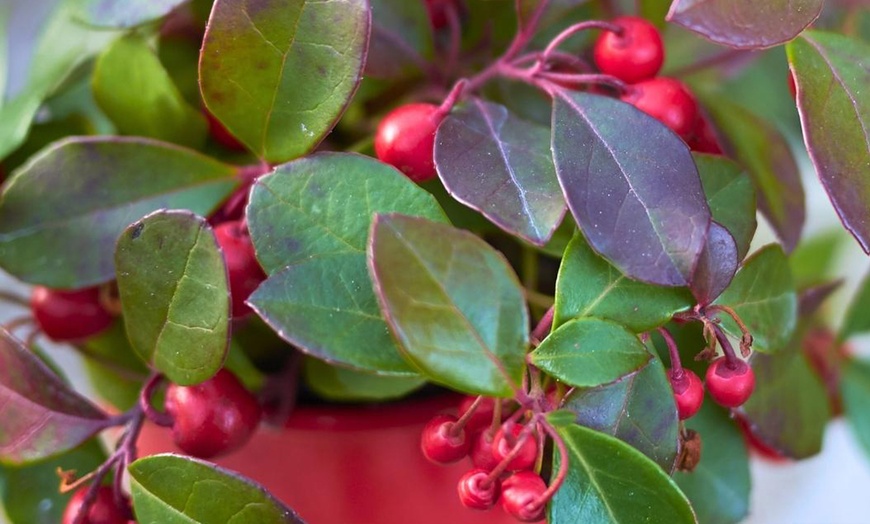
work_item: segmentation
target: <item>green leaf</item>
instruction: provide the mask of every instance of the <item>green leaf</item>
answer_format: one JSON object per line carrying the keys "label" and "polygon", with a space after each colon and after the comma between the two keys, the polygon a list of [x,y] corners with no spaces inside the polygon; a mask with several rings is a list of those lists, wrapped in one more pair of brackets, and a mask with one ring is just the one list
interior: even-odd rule
{"label": "green leaf", "polygon": [[78,349],[85,356],[84,363],[91,384],[101,398],[107,401],[120,411],[125,411],[136,405],[142,385],[148,379],[149,370],[130,346],[122,318],[118,319],[110,328],[82,342]]}
{"label": "green leaf", "polygon": [[[797,312],[797,297],[787,259],[780,245],[768,245],[756,252],[745,261],[744,265],[734,278],[728,289],[717,299],[715,303],[729,306],[737,313],[747,326],[754,339],[753,347],[761,352],[772,353],[781,349],[789,342],[796,326]],[[726,315],[721,315],[723,328],[731,335],[739,338],[741,333],[736,323]]]}
{"label": "green leaf", "polygon": [[182,385],[197,384],[210,378],[221,368],[228,348],[230,306],[227,270],[214,234],[205,219],[187,211],[157,211],[130,225],[118,239],[115,257],[118,274],[118,288],[124,311],[125,325],[132,347],[142,359],[167,376],[172,382]]}
{"label": "green leaf", "polygon": [[638,372],[622,378],[614,383],[591,388],[575,388],[565,399],[561,407],[574,412],[574,423],[614,436],[636,448],[658,464],[666,472],[672,472],[677,455],[679,426],[672,389],[661,360],[655,357]]}
{"label": "green leaf", "polygon": [[719,155],[710,155],[694,153],[694,156],[706,197],[714,220],[726,228],[735,240],[738,250],[738,259],[743,261],[748,251],[757,226],[755,193],[751,180],[740,166],[726,157]]}
{"label": "green leaf", "polygon": [[870,315],[867,314],[870,309],[870,273],[862,281],[848,308],[841,328],[837,338],[842,341],[856,335],[865,333],[870,330]]}
{"label": "green leaf", "polygon": [[156,54],[142,36],[131,34],[117,40],[102,53],[96,62],[93,79],[93,91],[96,102],[114,124],[120,134],[149,137],[193,148],[199,148],[204,144],[208,129],[205,117],[196,109],[188,105],[161,64]]}
{"label": "green leaf", "polygon": [[271,163],[283,162],[303,155],[315,147],[332,128],[352,96],[361,77],[370,26],[369,6],[367,0],[336,0],[327,2],[308,0],[266,0],[250,3],[244,0],[216,0],[204,37],[199,70],[203,98],[210,111],[239,139],[261,158]]}
{"label": "green leaf", "polygon": [[694,303],[691,293],[685,288],[672,288],[653,285],[630,279],[590,248],[583,235],[575,234],[564,254],[556,285],[554,328],[572,319],[592,316],[614,321],[635,332],[647,331],[665,323],[677,312],[691,307]]}
{"label": "green leaf", "polygon": [[593,387],[613,382],[637,371],[653,358],[635,335],[620,325],[613,322],[594,318],[579,318],[567,322],[547,336],[543,341],[531,354],[532,362],[541,369],[570,385],[580,387]]}
{"label": "green leaf", "polygon": [[420,68],[431,57],[434,45],[431,22],[424,2],[401,0],[370,0],[372,17],[371,34],[365,66],[366,76],[389,78],[400,76]]}
{"label": "green leaf", "polygon": [[736,524],[744,519],[749,511],[749,501],[751,480],[747,447],[741,431],[725,410],[716,406],[708,396],[698,414],[686,421],[687,428],[697,431],[701,439],[701,460],[692,473],[678,472],[674,474],[674,480],[690,500],[700,522],[707,524]]}
{"label": "green leaf", "polygon": [[423,219],[395,214],[378,214],[373,223],[368,255],[369,265],[382,311],[406,359],[433,381],[466,393],[510,398],[520,383],[524,371],[529,319],[521,287],[508,263],[501,254],[475,235]]}
{"label": "green leaf", "polygon": [[301,518],[292,510],[270,495],[265,488],[236,473],[203,461],[173,454],[159,454],[140,459],[128,466],[134,507],[138,522],[176,524],[304,524]]}
{"label": "green leaf", "polygon": [[836,260],[840,253],[847,235],[841,227],[836,227],[808,238],[804,239],[790,255],[789,260],[796,287],[801,288],[821,283],[833,276]]}
{"label": "green leaf", "polygon": [[23,466],[0,466],[0,497],[2,497],[2,507],[9,519],[9,524],[47,524],[60,522],[72,493],[61,494],[58,489],[59,481],[57,470],[74,470],[82,475],[99,467],[107,457],[96,437],[63,454],[40,462]]}
{"label": "green leaf", "polygon": [[[669,476],[660,467],[637,450],[615,438],[581,426],[574,425],[557,429],[568,449],[568,474],[565,482],[550,504],[548,522],[555,524],[581,523],[586,524],[633,524],[639,522],[669,524],[695,523],[696,519],[688,500]],[[556,452],[552,471],[559,471],[562,459]]]}
{"label": "green leaf", "polygon": [[850,359],[843,369],[841,388],[845,417],[849,422],[856,437],[867,455],[870,456],[870,412],[867,408],[870,403],[870,363],[856,359]]}
{"label": "green leaf", "polygon": [[208,214],[230,195],[237,185],[234,169],[190,150],[146,139],[130,138],[73,138],[52,145],[15,173],[5,186],[0,202],[0,266],[21,280],[56,288],[78,288],[109,281],[115,276],[113,257],[116,239],[129,224],[152,211],[163,208],[188,209],[199,214]]}
{"label": "green leaf", "polygon": [[415,373],[401,356],[380,312],[367,270],[365,250],[372,219],[375,213],[400,212],[446,222],[445,216],[435,199],[393,168],[368,157],[352,154],[320,153],[279,166],[273,174],[262,177],[255,183],[247,213],[249,229],[261,265],[271,275],[248,300],[254,308],[281,336],[307,353],[320,359],[370,372],[407,375]]}
{"label": "green leaf", "polygon": [[425,379],[418,377],[398,377],[382,376],[360,372],[338,366],[330,365],[318,359],[312,358],[306,358],[303,370],[305,383],[316,394],[330,401],[347,402],[358,402],[381,401],[401,398],[425,385]]}
{"label": "green leaf", "polygon": [[161,18],[187,0],[82,0],[80,4],[79,19],[86,24],[102,27],[129,28]]}
{"label": "green leaf", "polygon": [[826,389],[811,367],[806,357],[798,350],[773,355],[755,354],[750,362],[756,377],[756,385],[752,396],[740,409],[744,415],[753,434],[766,445],[785,456],[797,459],[807,458],[816,454],[821,450],[825,427],[831,415]]}

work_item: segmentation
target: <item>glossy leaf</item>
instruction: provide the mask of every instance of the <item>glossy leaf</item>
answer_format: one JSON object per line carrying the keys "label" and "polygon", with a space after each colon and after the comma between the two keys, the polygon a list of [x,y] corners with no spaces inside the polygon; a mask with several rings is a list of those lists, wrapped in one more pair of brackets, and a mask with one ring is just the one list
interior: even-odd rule
{"label": "glossy leaf", "polygon": [[[779,245],[768,245],[758,251],[747,259],[727,290],[715,302],[731,307],[743,319],[754,339],[753,348],[766,353],[772,353],[784,348],[789,341],[796,325],[797,309],[797,297],[787,259]],[[721,315],[722,327],[731,335],[739,338],[741,333],[736,323],[726,315]]]}
{"label": "glossy leaf", "polygon": [[739,264],[737,246],[733,237],[726,228],[714,221],[711,225],[707,237],[707,242],[699,260],[692,278],[691,288],[699,304],[706,305],[710,303],[728,287],[738,268]]}
{"label": "glossy leaf", "polygon": [[578,234],[572,239],[564,253],[556,285],[554,327],[558,327],[573,318],[596,317],[613,321],[639,333],[650,330],[665,323],[677,312],[691,307],[694,303],[691,294],[684,288],[665,288],[630,279],[591,249],[584,238]]}
{"label": "glossy leaf", "polygon": [[[548,521],[554,523],[615,524],[627,524],[641,521],[653,524],[674,524],[695,523],[696,519],[688,500],[666,472],[640,452],[618,439],[578,425],[557,428],[568,449],[568,475],[565,482],[550,503]],[[559,470],[561,458],[556,452],[552,471]]]}
{"label": "glossy leaf", "polygon": [[430,19],[424,2],[401,0],[370,0],[372,17],[371,24],[371,33],[365,67],[366,76],[386,78],[396,77],[423,67],[432,54],[434,41]]}
{"label": "glossy leaf", "polygon": [[858,441],[870,457],[870,412],[866,409],[870,401],[870,366],[867,362],[856,359],[850,359],[844,367],[842,378],[841,389],[843,401],[844,413]]}
{"label": "glossy leaf", "polygon": [[737,245],[739,260],[743,260],[747,254],[757,226],[756,211],[756,196],[751,180],[738,164],[724,156],[693,153],[698,168],[703,188],[714,220],[727,229],[734,239]]}
{"label": "glossy leaf", "polygon": [[558,177],[572,214],[592,247],[628,276],[642,281],[671,286],[686,285],[704,245],[710,216],[693,159],[685,143],[655,119],[627,104],[610,98],[582,93],[563,93],[554,98],[552,124],[552,148]]}
{"label": "glossy leaf", "polygon": [[669,472],[673,469],[678,447],[678,420],[671,387],[660,359],[654,358],[638,372],[624,377],[611,384],[585,389],[578,388],[569,393],[561,407],[573,412],[577,424],[614,436],[636,448],[658,464],[664,471]]}
{"label": "glossy leaf", "polygon": [[301,156],[313,149],[331,129],[349,101],[360,79],[364,62],[370,26],[370,14],[367,0],[337,0],[326,2],[310,0],[261,0],[253,3],[243,0],[216,0],[205,34],[199,67],[202,96],[209,110],[242,142],[261,158],[271,163],[281,162]]}
{"label": "glossy leaf", "polygon": [[594,318],[578,318],[567,322],[547,336],[543,341],[530,355],[534,365],[568,385],[582,387],[593,387],[612,382],[637,371],[649,362],[651,356],[639,340],[637,336],[618,324]]}
{"label": "glossy leaf", "polygon": [[853,336],[865,333],[870,331],[870,315],[867,314],[870,309],[870,273],[862,281],[847,310],[838,336],[840,340],[846,340]]}
{"label": "glossy leaf", "polygon": [[475,98],[453,111],[440,125],[436,134],[435,159],[440,179],[454,198],[477,210],[501,228],[534,244],[543,245],[549,240],[565,212],[565,203],[560,190],[549,146],[549,132],[547,128],[521,120],[512,114],[503,106]]}
{"label": "glossy leaf", "polygon": [[479,394],[498,397],[511,397],[520,384],[525,365],[525,352],[529,337],[528,314],[520,284],[504,257],[477,236],[442,224],[396,214],[378,214],[373,224],[368,254],[369,266],[381,308],[405,358],[431,380],[469,394]]}
{"label": "glossy leaf", "polygon": [[116,238],[132,222],[159,208],[180,208],[207,215],[236,188],[235,169],[193,151],[146,139],[132,138],[72,138],[50,146],[18,171],[6,185],[0,201],[0,266],[21,280],[57,288],[78,288],[109,281],[114,277],[114,251]]}
{"label": "glossy leaf", "polygon": [[675,0],[666,19],[700,34],[716,43],[736,48],[749,49],[766,48],[782,44],[792,39],[819,17],[823,4],[823,0],[768,0],[764,1],[748,0]]}
{"label": "glossy leaf", "polygon": [[303,520],[292,510],[273,497],[264,487],[236,473],[204,461],[173,454],[162,454],[141,458],[128,466],[134,507],[137,520],[141,522],[182,522],[192,524],[232,523],[237,524],[304,524]]}
{"label": "glossy leaf", "polygon": [[718,96],[705,105],[722,135],[727,151],[748,171],[756,190],[759,209],[772,226],[787,252],[791,252],[800,238],[805,219],[805,198],[799,170],[788,143],[780,131],[758,116],[738,105]]}
{"label": "glossy leaf", "polygon": [[870,83],[870,45],[855,38],[818,31],[807,31],[787,46],[789,59],[798,88],[797,100],[806,146],[816,170],[844,225],[855,237],[866,252],[870,253],[870,185],[866,180],[867,166],[870,161],[870,99],[867,95],[867,87]]}
{"label": "glossy leaf", "polygon": [[725,410],[714,404],[710,398],[706,398],[702,407],[698,414],[686,421],[686,426],[699,433],[701,440],[701,460],[692,473],[678,472],[674,474],[674,480],[691,502],[700,522],[707,524],[736,524],[743,521],[749,512],[749,502],[751,482],[747,447],[741,431]]}
{"label": "glossy leaf", "polygon": [[38,460],[70,450],[85,441],[106,426],[106,414],[73,390],[24,345],[4,329],[0,329],[0,403],[3,407],[3,423],[0,427],[0,462],[7,464],[21,464]]}
{"label": "glossy leaf", "polygon": [[83,0],[80,5],[79,18],[85,24],[102,27],[127,28],[136,26],[161,18],[187,0]]}
{"label": "glossy leaf", "polygon": [[314,358],[307,358],[304,363],[303,374],[306,385],[319,396],[331,401],[346,402],[365,402],[391,400],[402,397],[422,387],[425,383],[425,379],[418,377],[395,377],[383,376],[360,372],[338,366],[333,366]]}
{"label": "glossy leaf", "polygon": [[92,471],[101,465],[106,457],[98,439],[94,438],[58,456],[32,464],[20,466],[0,466],[0,495],[4,512],[9,519],[9,524],[47,524],[61,522],[62,516],[72,493],[61,494],[58,489],[59,481],[57,470],[74,470],[82,474]]}
{"label": "glossy leaf", "polygon": [[368,273],[365,251],[372,218],[377,212],[399,212],[444,222],[446,218],[434,198],[396,170],[371,158],[347,154],[321,153],[278,167],[273,174],[260,178],[254,185],[247,213],[249,228],[260,263],[271,276],[249,299],[255,310],[284,338],[317,358],[377,373],[410,374],[415,373],[401,356],[380,313]]}
{"label": "glossy leaf", "polygon": [[119,237],[115,254],[118,277],[117,284],[123,308],[127,334],[133,348],[142,359],[167,376],[170,381],[182,385],[196,384],[211,378],[222,366],[229,343],[229,325],[230,307],[228,278],[224,259],[211,228],[205,219],[187,211],[157,211],[130,225]]}
{"label": "glossy leaf", "polygon": [[200,111],[188,105],[144,37],[136,35],[128,35],[117,40],[102,53],[96,63],[92,82],[94,98],[105,114],[115,125],[119,134],[149,137],[193,148],[200,148],[204,143],[208,130],[206,120]]}
{"label": "glossy leaf", "polygon": [[807,458],[820,452],[826,424],[831,416],[830,406],[824,386],[800,351],[772,355],[756,354],[750,361],[756,377],[756,387],[751,397],[741,408],[752,433],[765,444],[785,456],[797,459]]}

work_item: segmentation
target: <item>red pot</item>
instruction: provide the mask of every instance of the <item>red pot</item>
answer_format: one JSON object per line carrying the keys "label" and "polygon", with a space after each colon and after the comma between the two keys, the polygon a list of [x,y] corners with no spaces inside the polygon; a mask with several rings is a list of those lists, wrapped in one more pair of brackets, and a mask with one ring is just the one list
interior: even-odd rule
{"label": "red pot", "polygon": [[[427,420],[440,411],[455,409],[457,398],[438,398],[367,407],[299,407],[283,432],[262,427],[244,449],[216,460],[218,464],[242,474],[262,484],[281,500],[293,508],[310,524],[517,524],[497,506],[490,511],[482,512],[463,508],[457,497],[456,482],[472,466],[468,460],[449,466],[437,466],[426,461],[419,448],[420,433]],[[164,452],[177,452],[168,429],[147,425],[139,440],[140,456]]]}

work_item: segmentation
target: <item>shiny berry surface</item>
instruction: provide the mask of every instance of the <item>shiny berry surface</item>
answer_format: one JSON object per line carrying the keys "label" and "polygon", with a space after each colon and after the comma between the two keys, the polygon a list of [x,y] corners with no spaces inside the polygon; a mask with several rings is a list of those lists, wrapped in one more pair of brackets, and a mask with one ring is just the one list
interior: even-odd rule
{"label": "shiny berry surface", "polygon": [[244,386],[232,372],[222,369],[213,377],[207,381],[194,386],[180,386],[172,383],[167,389],[165,405],[167,411],[173,418],[172,433],[175,444],[184,452],[199,458],[208,458],[227,453],[239,448],[247,442],[258,426],[261,416],[261,409],[256,399]]}
{"label": "shiny berry surface", "polygon": [[462,476],[457,486],[460,502],[466,507],[472,509],[485,510],[491,508],[499,498],[499,488],[497,480],[490,482],[488,478],[488,471],[480,469],[473,469]]}
{"label": "shiny berry surface", "polygon": [[704,396],[704,390],[703,385],[699,377],[693,372],[687,369],[682,369],[680,373],[676,374],[673,370],[668,370],[668,375],[674,394],[678,415],[680,420],[684,420],[692,417],[699,411],[702,405]]}
{"label": "shiny berry surface", "polygon": [[596,40],[593,50],[593,58],[601,72],[614,76],[628,83],[634,83],[655,77],[664,62],[664,47],[659,31],[654,25],[642,18],[626,16],[614,19],[612,22],[621,28],[621,32],[605,31]]}
{"label": "shiny berry surface", "polygon": [[[524,428],[522,425],[515,424],[506,429],[504,427],[497,432],[492,443],[493,456],[498,463],[502,462],[512,451],[518,441],[520,434]],[[534,466],[537,459],[538,451],[537,440],[533,432],[523,442],[519,452],[508,464],[507,469],[512,471],[530,469]]]}
{"label": "shiny berry surface", "polygon": [[539,475],[530,471],[520,471],[503,480],[500,499],[502,507],[506,512],[521,522],[536,522],[544,519],[546,504],[540,504],[541,498],[546,490],[546,485]]}
{"label": "shiny berry surface", "polygon": [[473,465],[477,468],[490,471],[496,467],[499,462],[494,455],[492,445],[493,447],[494,436],[487,431],[480,431],[474,434],[470,451],[469,456]]}
{"label": "shiny berry surface", "polygon": [[397,168],[417,183],[432,179],[437,175],[433,156],[434,152],[435,134],[441,119],[437,116],[438,107],[431,104],[416,103],[400,106],[385,116],[378,126],[375,137],[375,149],[378,159]]}
{"label": "shiny berry surface", "polygon": [[41,286],[35,286],[32,291],[30,304],[32,313],[40,330],[47,336],[56,341],[69,341],[83,339],[99,333],[110,326],[114,320],[111,314],[101,305],[99,288],[95,287],[72,291],[66,291],[51,289]]}
{"label": "shiny berry surface", "polygon": [[437,464],[449,464],[460,460],[467,455],[471,445],[471,440],[464,429],[455,430],[454,425],[457,421],[456,417],[448,415],[436,415],[424,427],[421,438],[421,450],[426,458],[430,461]]}
{"label": "shiny berry surface", "polygon": [[216,239],[223,252],[227,267],[231,296],[233,317],[242,317],[252,310],[244,303],[250,295],[266,277],[255,257],[254,249],[246,228],[238,221],[223,223],[214,228]]}
{"label": "shiny berry surface", "polygon": [[662,122],[685,140],[690,139],[694,133],[699,115],[697,103],[688,88],[681,81],[663,76],[635,84],[622,96],[622,100],[631,104]]}
{"label": "shiny berry surface", "polygon": [[705,381],[706,388],[712,399],[722,406],[733,408],[739,407],[747,401],[753,392],[755,384],[755,379],[753,370],[747,363],[741,360],[736,360],[730,365],[724,357],[720,357],[711,363],[707,370]]}
{"label": "shiny berry surface", "polygon": [[[113,489],[108,486],[102,486],[98,489],[96,499],[89,509],[86,519],[82,520],[82,524],[128,524],[128,518],[124,509],[116,506]],[[90,486],[86,486],[76,491],[70,499],[63,514],[61,524],[73,524],[81,508]]]}

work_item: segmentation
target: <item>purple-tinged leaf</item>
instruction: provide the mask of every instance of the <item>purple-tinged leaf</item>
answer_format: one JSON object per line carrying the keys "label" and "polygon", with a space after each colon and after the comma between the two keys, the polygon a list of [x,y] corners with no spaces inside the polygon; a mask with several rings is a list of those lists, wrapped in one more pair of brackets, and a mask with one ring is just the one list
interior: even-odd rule
{"label": "purple-tinged leaf", "polygon": [[549,133],[547,129],[515,117],[503,106],[473,98],[466,104],[454,110],[439,127],[436,137],[435,160],[440,178],[453,197],[478,211],[507,232],[521,237],[536,245],[543,245],[549,240],[565,212],[565,203],[560,190],[549,146]]}
{"label": "purple-tinged leaf", "polygon": [[389,78],[396,77],[416,68],[424,67],[432,54],[434,41],[430,19],[424,2],[403,0],[370,0],[372,16],[371,34],[365,68],[366,77]]}
{"label": "purple-tinged leaf", "polygon": [[838,279],[833,281],[817,285],[811,286],[800,291],[798,297],[798,316],[808,316],[817,311],[824,301],[832,294],[840,288],[843,283],[843,279]]}
{"label": "purple-tinged leaf", "polygon": [[164,16],[187,0],[85,0],[78,4],[80,21],[88,25],[111,28],[130,28],[160,18]]}
{"label": "purple-tinged leaf", "polygon": [[736,273],[739,264],[737,247],[734,238],[726,228],[716,222],[711,222],[707,238],[707,242],[696,267],[690,287],[699,304],[707,305],[717,298],[728,286]]}
{"label": "purple-tinged leaf", "polygon": [[706,106],[724,140],[724,145],[730,156],[737,160],[748,172],[755,186],[759,210],[767,219],[781,241],[786,252],[791,252],[799,241],[805,220],[805,199],[799,169],[788,143],[780,131],[764,120],[748,110],[721,97],[708,100]]}
{"label": "purple-tinged leaf", "polygon": [[39,460],[76,447],[106,426],[107,415],[70,388],[37,357],[7,331],[0,327],[0,406],[2,406],[3,422],[0,426],[0,462],[18,464]]}
{"label": "purple-tinged leaf", "polygon": [[843,224],[855,237],[866,252],[870,253],[870,184],[867,177],[870,160],[870,97],[867,90],[870,85],[870,45],[855,39],[835,34],[809,30],[787,46],[787,52],[797,87],[797,102],[806,146],[814,166]]}
{"label": "purple-tinged leaf", "polygon": [[560,92],[554,99],[551,144],[560,184],[574,218],[590,245],[630,278],[662,285],[679,286],[687,284],[703,248],[711,217],[695,164],[688,148],[680,138],[658,121],[628,104],[609,98],[581,93]]}
{"label": "purple-tinged leaf", "polygon": [[823,4],[823,0],[674,0],[667,17],[668,21],[673,22],[699,34],[714,42],[736,48],[747,49],[757,49],[775,46],[791,40],[819,17]]}

